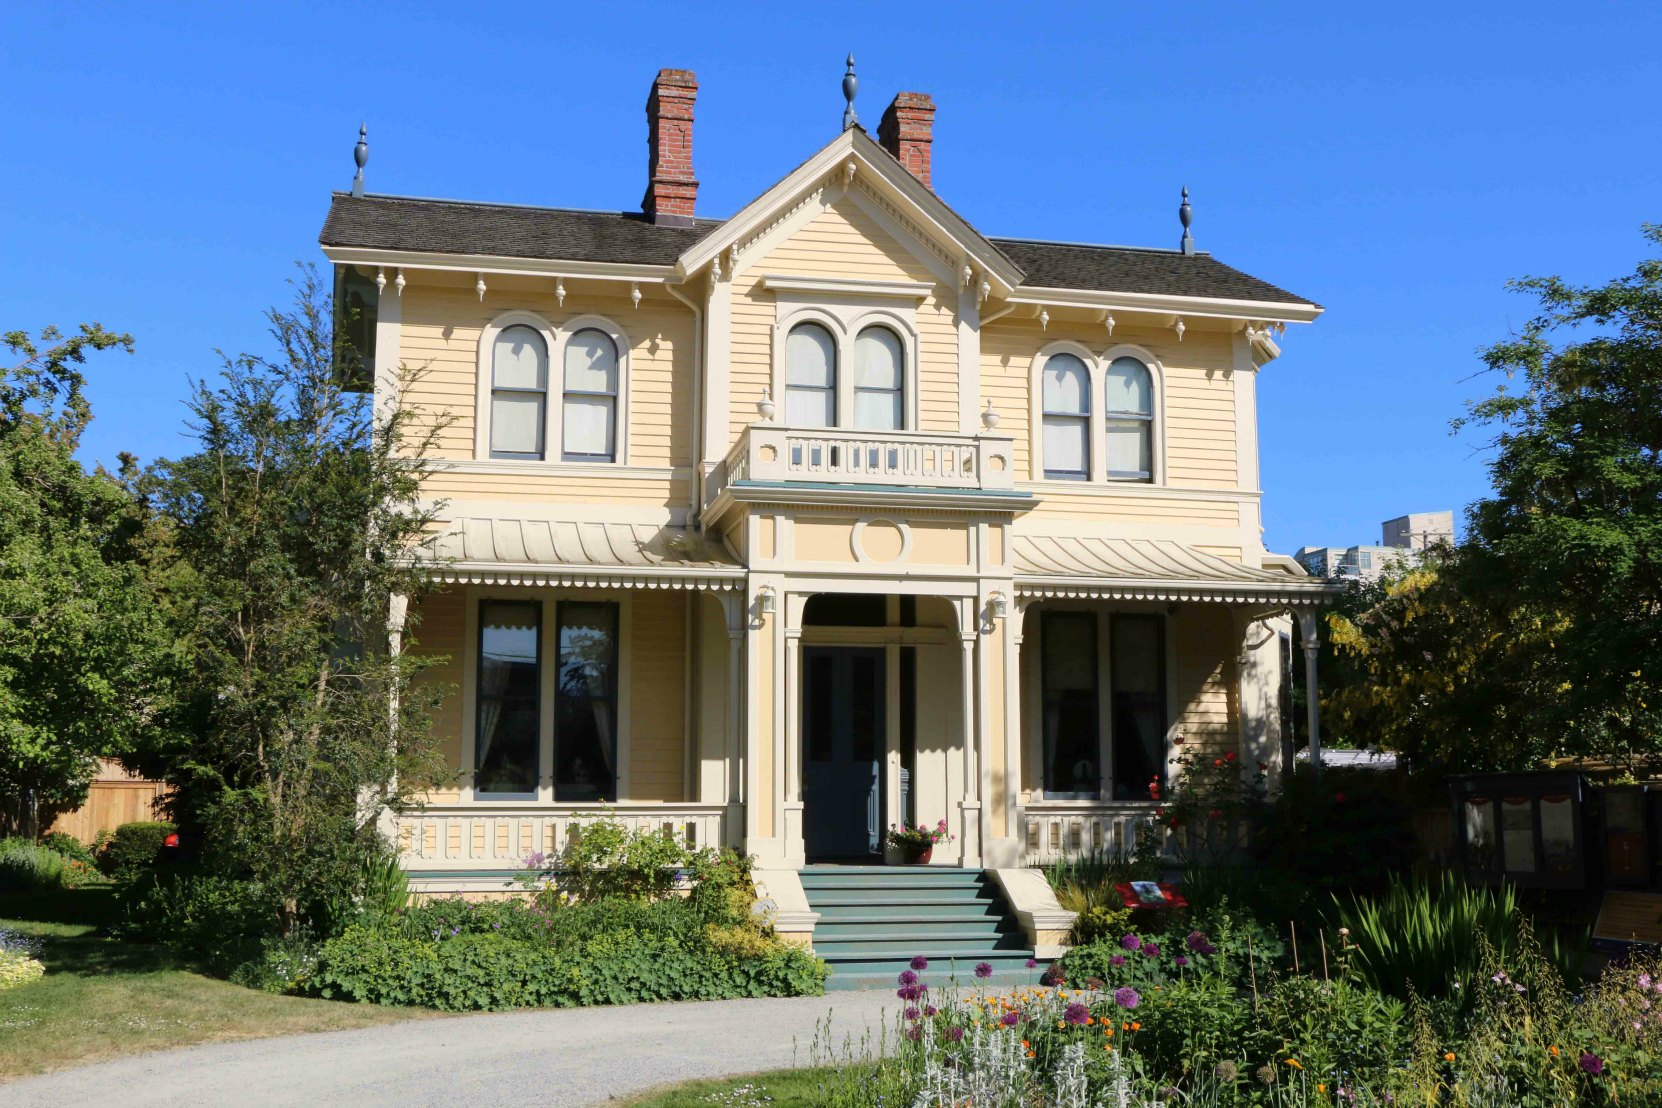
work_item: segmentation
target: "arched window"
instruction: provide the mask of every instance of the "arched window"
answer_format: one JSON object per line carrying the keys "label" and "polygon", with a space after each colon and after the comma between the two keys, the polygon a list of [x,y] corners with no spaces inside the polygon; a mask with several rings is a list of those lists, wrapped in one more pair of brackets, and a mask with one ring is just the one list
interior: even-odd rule
{"label": "arched window", "polygon": [[598,329],[586,328],[575,333],[565,344],[562,459],[570,461],[613,461],[616,456],[616,423],[618,392],[618,350],[612,338]]}
{"label": "arched window", "polygon": [[492,353],[492,380],[489,448],[492,458],[543,459],[548,381],[548,351],[542,335],[529,325],[515,325],[504,328],[496,337]]}
{"label": "arched window", "polygon": [[837,355],[835,339],[826,328],[816,323],[802,323],[790,330],[786,344],[786,421],[790,426],[831,427],[837,426]]}
{"label": "arched window", "polygon": [[856,339],[854,350],[854,400],[853,423],[856,428],[879,430],[900,430],[904,425],[903,344],[894,331],[882,326],[870,326],[861,331]]}
{"label": "arched window", "polygon": [[1153,478],[1153,392],[1151,371],[1138,359],[1126,356],[1115,359],[1108,368],[1105,381],[1106,445],[1107,476],[1111,480],[1150,482]]}
{"label": "arched window", "polygon": [[1042,374],[1042,464],[1045,478],[1086,480],[1090,472],[1090,383],[1086,366],[1079,357],[1067,353],[1057,353],[1047,359]]}

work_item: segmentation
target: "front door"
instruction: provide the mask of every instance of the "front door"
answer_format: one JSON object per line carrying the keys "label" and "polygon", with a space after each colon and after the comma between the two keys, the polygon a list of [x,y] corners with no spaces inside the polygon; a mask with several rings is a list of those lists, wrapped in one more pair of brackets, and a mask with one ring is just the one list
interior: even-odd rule
{"label": "front door", "polygon": [[810,860],[860,860],[881,852],[880,767],[885,744],[885,651],[880,648],[844,647],[805,647],[803,654],[803,826],[805,853]]}

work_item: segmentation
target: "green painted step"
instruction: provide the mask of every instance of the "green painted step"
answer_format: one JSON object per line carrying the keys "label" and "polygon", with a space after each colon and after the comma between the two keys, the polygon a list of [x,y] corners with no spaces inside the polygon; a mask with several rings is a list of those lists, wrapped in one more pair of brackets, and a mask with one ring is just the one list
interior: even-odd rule
{"label": "green painted step", "polygon": [[920,887],[907,888],[881,885],[865,886],[841,886],[834,888],[804,888],[811,904],[957,904],[968,902],[1001,900],[995,888],[966,887],[961,889]]}
{"label": "green painted step", "polygon": [[893,933],[908,936],[926,933],[930,935],[952,938],[978,938],[993,940],[1006,936],[1021,936],[1022,932],[1003,918],[994,916],[968,920],[912,919],[887,918],[839,919],[820,918],[814,929],[814,943],[818,945],[840,940],[857,940],[873,934]]}
{"label": "green painted step", "polygon": [[1007,909],[1002,901],[991,898],[960,901],[916,901],[896,899],[850,901],[845,903],[828,904],[820,900],[815,903],[814,910],[820,913],[822,921],[836,921],[853,919],[881,921],[895,919],[918,920],[968,920],[1005,917]]}

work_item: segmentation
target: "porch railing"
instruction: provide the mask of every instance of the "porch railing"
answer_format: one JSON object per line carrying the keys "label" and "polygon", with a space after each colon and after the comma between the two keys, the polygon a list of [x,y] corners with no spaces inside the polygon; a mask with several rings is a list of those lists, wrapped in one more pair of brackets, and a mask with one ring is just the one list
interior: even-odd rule
{"label": "porch railing", "polygon": [[1173,860],[1190,859],[1231,860],[1245,843],[1245,828],[1237,821],[1226,818],[1173,827],[1157,821],[1149,804],[1087,801],[1051,801],[1032,804],[1024,810],[1024,841],[1027,865],[1041,866],[1070,857],[1094,855],[1128,856],[1135,851],[1139,833],[1154,833],[1162,857]]}
{"label": "porch railing", "polygon": [[744,481],[786,482],[793,481],[882,486],[917,486],[947,489],[1001,490],[1014,488],[1012,437],[989,433],[972,436],[956,434],[784,427],[758,423],[747,428],[726,458],[725,475],[728,484]]}
{"label": "porch railing", "polygon": [[539,853],[556,859],[569,845],[573,827],[609,818],[632,830],[662,831],[696,848],[725,845],[725,805],[716,804],[592,804],[491,808],[474,805],[431,806],[398,816],[398,838],[402,863],[411,870],[518,870],[529,856]]}

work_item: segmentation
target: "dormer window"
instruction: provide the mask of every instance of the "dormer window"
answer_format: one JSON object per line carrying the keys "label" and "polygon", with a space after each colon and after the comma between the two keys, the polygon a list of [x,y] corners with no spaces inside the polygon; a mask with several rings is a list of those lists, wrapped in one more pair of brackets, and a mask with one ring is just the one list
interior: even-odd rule
{"label": "dormer window", "polygon": [[1056,353],[1047,358],[1042,373],[1042,443],[1044,476],[1049,479],[1086,480],[1090,474],[1090,430],[1091,390],[1088,370],[1081,358],[1067,353]]}
{"label": "dormer window", "polygon": [[857,335],[854,351],[854,426],[861,429],[880,430],[900,430],[904,425],[904,348],[898,335],[887,327],[871,325]]}
{"label": "dormer window", "polygon": [[786,343],[786,420],[791,426],[822,427],[837,427],[837,345],[829,330],[819,324],[809,322],[791,328]]}
{"label": "dormer window", "polygon": [[562,446],[562,459],[567,461],[608,462],[615,460],[616,423],[618,392],[618,351],[611,337],[596,328],[585,328],[572,335],[565,344]]}
{"label": "dormer window", "polygon": [[1105,383],[1105,398],[1107,447],[1106,452],[1108,480],[1150,482],[1153,477],[1153,397],[1152,376],[1147,366],[1134,357],[1115,358],[1108,368]]}
{"label": "dormer window", "polygon": [[537,460],[543,459],[548,380],[548,350],[542,335],[530,326],[515,325],[504,328],[497,336],[492,351],[492,383],[490,409],[490,455],[494,458]]}

